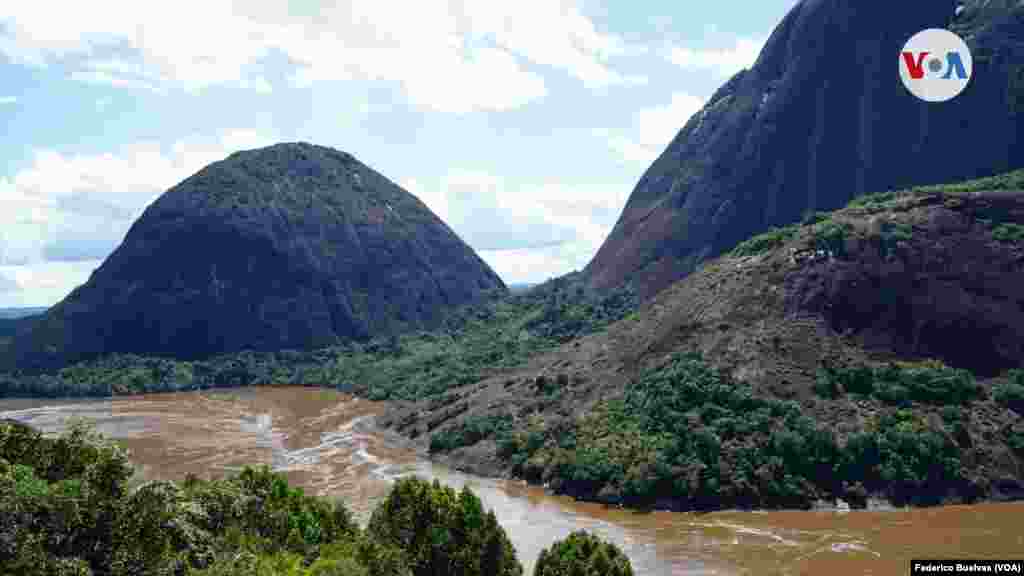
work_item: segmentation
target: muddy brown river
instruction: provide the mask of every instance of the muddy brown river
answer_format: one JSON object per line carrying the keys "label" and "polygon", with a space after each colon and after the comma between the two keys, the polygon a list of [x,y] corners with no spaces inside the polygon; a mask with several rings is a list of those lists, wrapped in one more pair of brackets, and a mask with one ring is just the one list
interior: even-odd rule
{"label": "muddy brown river", "polygon": [[0,418],[15,418],[50,432],[62,429],[73,416],[92,419],[100,431],[122,441],[130,450],[142,479],[182,479],[189,471],[204,477],[224,475],[246,464],[267,463],[310,492],[342,498],[364,521],[397,476],[416,474],[458,487],[468,484],[496,514],[512,540],[528,574],[539,551],[575,529],[586,528],[618,543],[629,556],[637,574],[747,575],[798,574],[859,575],[908,574],[911,558],[1024,558],[1024,503],[862,511],[719,512],[706,514],[660,512],[640,513],[554,496],[519,482],[480,478],[452,471],[432,463],[373,429],[372,420],[386,405],[313,388],[255,388],[138,396],[96,401],[0,400]]}

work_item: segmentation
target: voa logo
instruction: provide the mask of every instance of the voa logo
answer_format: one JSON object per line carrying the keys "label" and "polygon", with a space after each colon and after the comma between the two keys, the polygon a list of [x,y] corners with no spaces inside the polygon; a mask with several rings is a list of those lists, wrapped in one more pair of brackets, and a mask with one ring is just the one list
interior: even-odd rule
{"label": "voa logo", "polygon": [[944,102],[956,97],[965,89],[971,78],[973,70],[973,63],[970,51],[966,43],[956,34],[946,29],[928,29],[917,33],[909,39],[900,54],[899,71],[904,85],[911,94],[927,102]]}

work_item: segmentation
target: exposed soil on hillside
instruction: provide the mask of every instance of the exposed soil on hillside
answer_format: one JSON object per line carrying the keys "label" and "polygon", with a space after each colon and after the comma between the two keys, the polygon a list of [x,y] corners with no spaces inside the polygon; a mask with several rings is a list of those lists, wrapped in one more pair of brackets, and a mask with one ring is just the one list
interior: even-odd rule
{"label": "exposed soil on hillside", "polygon": [[[488,415],[509,415],[518,430],[532,417],[551,422],[576,420],[602,399],[620,396],[631,379],[679,351],[699,351],[714,366],[751,385],[760,396],[797,400],[806,412],[843,435],[862,429],[873,415],[887,408],[875,399],[849,395],[830,401],[812,392],[816,375],[821,367],[933,359],[975,373],[983,387],[983,399],[961,408],[970,415],[966,444],[977,448],[972,464],[989,471],[1006,497],[1024,496],[1022,460],[993,441],[1001,432],[1020,424],[1020,416],[994,402],[989,393],[997,375],[1024,366],[1024,244],[1016,235],[1024,221],[1024,192],[943,193],[920,192],[879,195],[785,231],[779,241],[758,253],[737,249],[668,288],[628,317],[602,332],[580,338],[517,369],[455,390],[444,404],[420,402],[402,406],[379,420],[427,446],[431,435]],[[489,438],[436,456],[447,463],[482,475],[508,474],[509,464],[497,457],[496,442]],[[924,418],[938,418],[937,409],[915,405],[913,409]],[[547,385],[558,387],[558,395],[539,392]]]}

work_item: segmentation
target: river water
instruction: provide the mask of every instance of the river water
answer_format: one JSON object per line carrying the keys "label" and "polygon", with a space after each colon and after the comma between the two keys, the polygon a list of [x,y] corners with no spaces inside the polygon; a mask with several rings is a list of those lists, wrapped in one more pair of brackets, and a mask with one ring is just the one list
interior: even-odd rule
{"label": "river water", "polygon": [[30,400],[0,400],[0,418],[15,418],[47,431],[61,430],[74,416],[93,420],[102,433],[118,439],[131,451],[140,479],[182,479],[188,471],[203,477],[221,476],[246,464],[267,463],[310,492],[342,498],[364,522],[397,476],[416,474],[458,487],[468,484],[497,516],[511,538],[529,576],[539,551],[573,530],[583,527],[617,543],[630,557],[637,574],[741,575],[800,574],[856,575],[909,574],[909,561],[916,558],[1024,558],[1024,503],[864,511],[825,511],[721,512],[698,514],[663,512],[641,513],[558,497],[519,482],[474,477],[433,464],[372,428],[372,418],[387,406],[315,388],[264,387],[221,391],[163,394],[84,401]]}

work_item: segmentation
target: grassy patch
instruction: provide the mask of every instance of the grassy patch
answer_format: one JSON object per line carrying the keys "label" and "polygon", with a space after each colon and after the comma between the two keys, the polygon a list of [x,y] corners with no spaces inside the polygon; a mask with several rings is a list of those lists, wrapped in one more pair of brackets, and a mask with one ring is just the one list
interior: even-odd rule
{"label": "grassy patch", "polygon": [[798,225],[790,225],[779,228],[773,228],[767,232],[751,238],[739,244],[731,251],[731,255],[735,257],[741,257],[757,255],[777,248],[783,245],[794,237],[799,229]]}
{"label": "grassy patch", "polygon": [[962,193],[1003,190],[1024,190],[1024,169],[988,177],[956,183],[916,187],[911,191],[928,193],[932,192],[953,193]]}
{"label": "grassy patch", "polygon": [[883,206],[890,204],[902,196],[906,196],[907,192],[901,191],[887,191],[885,192],[873,193],[860,196],[851,200],[848,204],[849,207],[858,208],[867,208]]}
{"label": "grassy patch", "polygon": [[848,203],[848,207],[859,208],[885,207],[892,204],[904,197],[916,194],[939,193],[946,193],[953,194],[985,191],[1014,190],[1024,190],[1024,169],[984,178],[955,183],[913,187],[907,190],[889,191],[863,195],[855,198]]}

